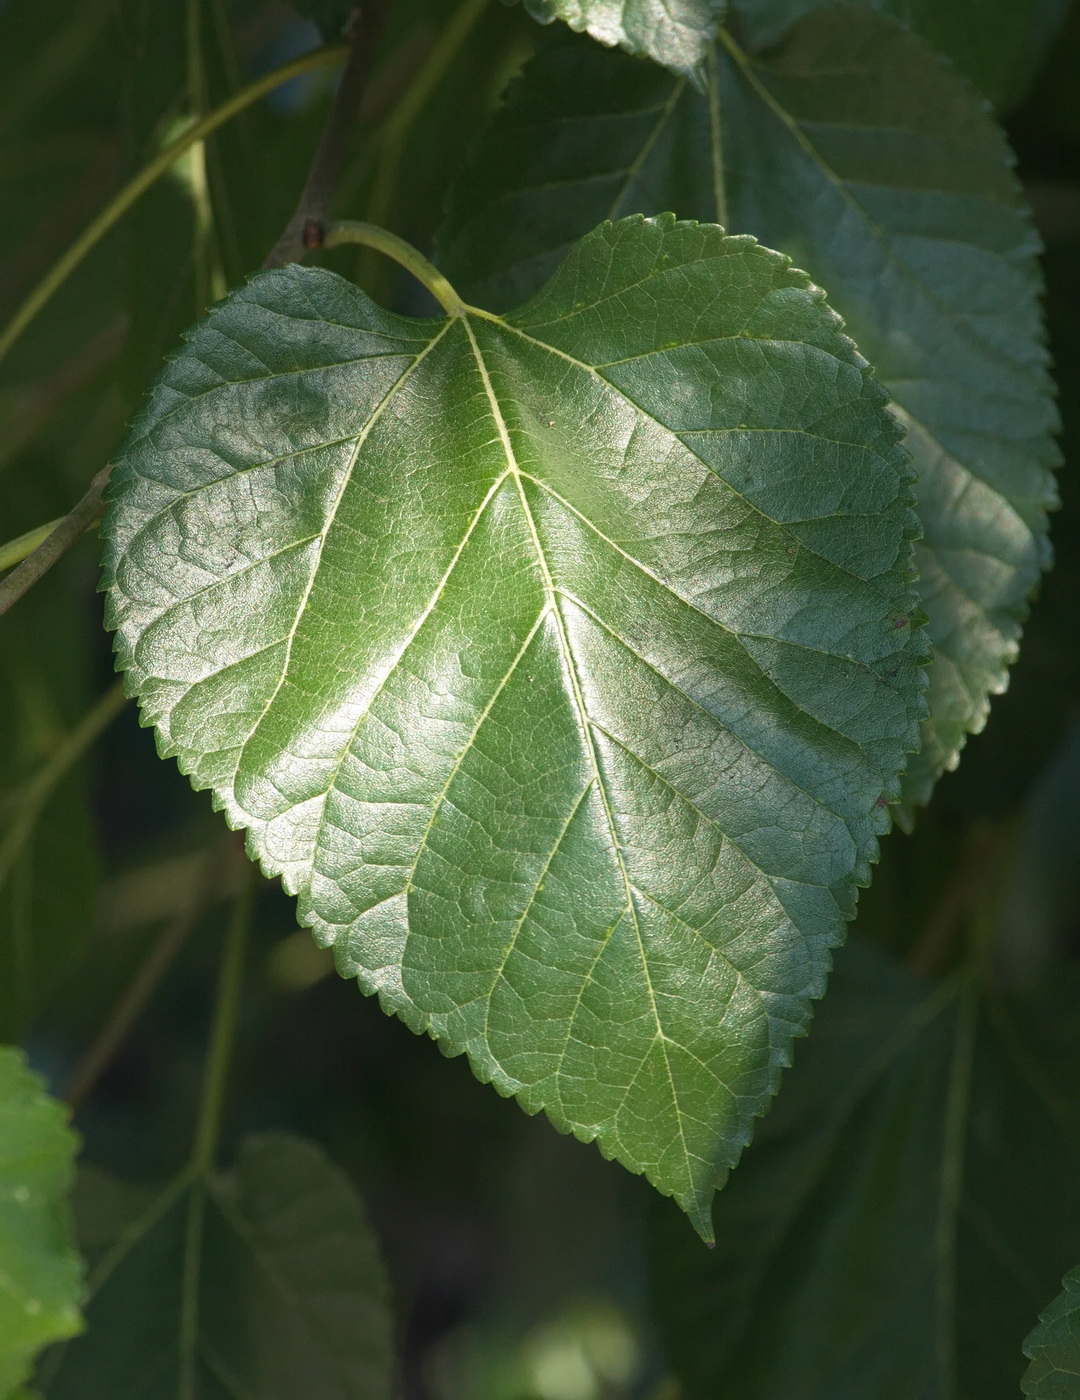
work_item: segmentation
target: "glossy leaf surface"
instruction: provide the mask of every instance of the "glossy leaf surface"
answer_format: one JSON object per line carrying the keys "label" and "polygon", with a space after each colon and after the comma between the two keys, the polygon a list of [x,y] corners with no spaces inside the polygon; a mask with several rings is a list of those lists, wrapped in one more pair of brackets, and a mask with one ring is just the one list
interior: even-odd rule
{"label": "glossy leaf surface", "polygon": [[44,1363],[40,1384],[47,1400],[219,1400],[240,1395],[272,1400],[388,1400],[392,1389],[392,1342],[385,1278],[362,1205],[346,1178],[313,1144],[277,1133],[246,1139],[230,1172],[157,1196],[98,1173],[86,1177],[76,1195],[82,1235],[92,1263],[86,1335]]}
{"label": "glossy leaf surface", "polygon": [[936,651],[922,749],[905,778],[906,819],[958,757],[965,736],[984,725],[991,695],[1004,689],[1031,591],[1049,560],[1045,511],[1052,504],[1056,417],[1043,347],[1035,232],[1019,198],[1006,143],[972,90],[912,35],[867,10],[823,10],[803,20],[780,49],[757,61],[726,39],[704,98],[678,80],[582,44],[555,45],[525,72],[457,188],[442,235],[443,265],[464,292],[497,309],[535,289],[571,239],[604,215],[673,208],[678,214],[715,218],[786,252],[822,285],[889,390],[905,425],[919,478],[918,507],[925,537],[917,547],[920,589]]}
{"label": "glossy leaf surface", "polygon": [[586,33],[606,46],[618,46],[632,54],[646,57],[671,70],[701,82],[704,62],[714,39],[717,25],[726,10],[726,0],[600,0],[524,0],[527,11],[541,23],[547,24],[557,19],[566,22],[574,31]]}
{"label": "glossy leaf surface", "polygon": [[1064,1278],[1062,1291],[1041,1315],[1038,1324],[1025,1341],[1024,1353],[1031,1360],[1022,1380],[1023,1393],[1039,1400],[1073,1400],[1080,1395],[1080,1269],[1074,1269]]}
{"label": "glossy leaf surface", "polygon": [[745,1400],[941,1400],[952,1395],[1004,1400],[1016,1395],[1022,1368],[1021,1344],[1039,1305],[1080,1245],[1080,1206],[1071,1185],[1080,1166],[1074,979],[1033,1012],[956,982],[932,988],[903,973],[866,945],[853,943],[839,955],[830,988],[772,1110],[714,1210],[717,1249],[707,1254],[666,1205],[656,1210],[654,1299],[663,1319],[665,1344],[689,1400],[729,1391]]}
{"label": "glossy leaf surface", "polygon": [[65,1109],[46,1094],[38,1077],[27,1069],[21,1051],[0,1046],[0,1313],[0,1395],[6,1396],[28,1377],[33,1356],[48,1343],[75,1334],[81,1327],[78,1305],[82,1290],[82,1264],[73,1247],[67,1201],[77,1140],[67,1125]]}
{"label": "glossy leaf surface", "polygon": [[332,273],[295,268],[258,277],[202,323],[165,371],[114,472],[107,518],[109,611],[121,660],[161,746],[249,832],[251,850],[300,897],[300,916],[384,1007],[471,1059],[477,1075],[648,1177],[707,1227],[707,1205],[774,1090],[872,860],[921,711],[923,640],[911,627],[909,467],[881,391],[816,289],[781,256],[711,226],[632,218],[587,236],[540,295],[505,320],[475,312],[427,322],[390,315]]}

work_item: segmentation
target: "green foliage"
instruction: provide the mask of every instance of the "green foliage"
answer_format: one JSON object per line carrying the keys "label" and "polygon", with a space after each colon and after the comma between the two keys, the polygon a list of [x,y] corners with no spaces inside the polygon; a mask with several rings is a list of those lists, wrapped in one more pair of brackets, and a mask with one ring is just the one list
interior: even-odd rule
{"label": "green foliage", "polygon": [[726,0],[676,0],[675,5],[658,0],[524,0],[525,7],[534,18],[546,25],[559,18],[577,32],[586,32],[604,45],[621,47],[629,53],[648,57],[677,73],[682,73],[701,83],[705,59],[714,37],[717,24],[726,9]]}
{"label": "green foliage", "polygon": [[918,473],[917,504],[924,537],[916,547],[921,597],[935,649],[923,746],[905,778],[905,822],[944,770],[955,765],[966,734],[984,726],[991,696],[1004,688],[1030,594],[1048,560],[1046,509],[1054,503],[1055,415],[1043,344],[1034,230],[1020,202],[1006,144],[972,92],[909,34],[870,12],[827,10],[810,15],[766,60],[753,60],[726,37],[705,97],[683,83],[587,44],[564,43],[539,56],[515,88],[457,189],[441,237],[444,267],[463,293],[497,309],[533,291],[573,238],[603,217],[673,208],[679,215],[714,219],[782,250],[824,287],[894,399]]}
{"label": "green foliage", "polygon": [[932,989],[896,969],[873,950],[855,943],[842,953],[811,1037],[713,1214],[718,1248],[705,1254],[680,1223],[657,1215],[656,1301],[668,1349],[689,1400],[715,1395],[723,1385],[745,1398],[889,1395],[894,1400],[953,1394],[1005,1399],[1016,1394],[1033,1297],[1044,1296],[1080,1247],[1080,1207],[1072,1187],[1080,1164],[1075,977],[1035,1011],[960,977]]}
{"label": "green foliage", "polygon": [[916,743],[924,648],[910,626],[908,469],[880,392],[819,295],[782,257],[712,227],[633,218],[589,235],[534,300],[504,320],[471,312],[432,322],[391,316],[327,272],[290,270],[257,278],[191,334],[134,429],[111,482],[106,575],[120,661],[165,752],[244,827],[264,868],[300,895],[300,916],[384,1007],[470,1056],[477,1073],[673,1193],[704,1230],[710,1196],[736,1159],[823,982],[827,957],[868,871],[907,750]]}
{"label": "green foliage", "polygon": [[1063,1290],[1040,1316],[1039,1323],[1024,1343],[1024,1354],[1031,1359],[1022,1381],[1023,1392],[1040,1400],[1070,1400],[1080,1393],[1080,1270],[1074,1268],[1063,1280]]}
{"label": "green foliage", "polygon": [[46,1400],[123,1400],[130,1397],[214,1397],[241,1394],[268,1400],[389,1400],[392,1388],[392,1353],[385,1278],[363,1209],[347,1180],[313,1144],[280,1133],[244,1139],[230,1172],[185,1180],[157,1195],[96,1172],[84,1177],[76,1191],[81,1241],[91,1262],[88,1332],[45,1362],[40,1382]]}
{"label": "green foliage", "polygon": [[[7,569],[117,460],[105,533],[107,608],[121,659],[167,765],[113,683],[90,538],[6,611],[43,556],[0,584],[0,1028],[67,1095],[84,1147],[74,1200],[88,1287],[66,1221],[74,1135],[15,1049],[0,1055],[0,1400],[699,1400],[989,1400],[1076,1395],[1077,1273],[1023,1341],[1080,1252],[1078,1043],[1080,503],[1065,471],[1054,567],[1029,625],[1024,613],[1046,570],[1057,422],[1043,331],[1040,233],[1068,456],[1080,424],[1080,198],[1075,82],[1080,10],[1061,0],[542,0],[365,0],[362,33],[379,39],[340,85],[350,0],[0,0],[0,560]],[[298,264],[259,274],[287,223]],[[715,1252],[619,1162],[675,1198]],[[246,834],[261,882],[213,807]],[[870,874],[852,946],[835,952]]]}
{"label": "green foliage", "polygon": [[0,1396],[17,1389],[28,1376],[33,1357],[45,1344],[77,1333],[82,1325],[78,1309],[82,1287],[82,1266],[73,1248],[66,1196],[72,1179],[76,1139],[67,1124],[63,1108],[47,1096],[38,1077],[27,1070],[22,1053],[10,1047],[0,1047],[0,1326]]}
{"label": "green foliage", "polygon": [[[1015,102],[1030,83],[1043,55],[1064,21],[1068,8],[1068,0],[846,0],[850,3],[883,12],[923,36],[936,50],[946,57],[995,104]],[[780,41],[791,24],[821,6],[818,0],[733,0],[732,8],[741,20],[749,47],[760,50]]]}

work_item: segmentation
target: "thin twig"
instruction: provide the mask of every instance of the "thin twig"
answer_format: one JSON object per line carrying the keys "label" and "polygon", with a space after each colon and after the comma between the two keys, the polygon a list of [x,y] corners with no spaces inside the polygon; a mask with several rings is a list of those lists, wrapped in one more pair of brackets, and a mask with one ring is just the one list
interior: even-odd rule
{"label": "thin twig", "polygon": [[89,489],[77,504],[29,555],[0,582],[0,617],[10,609],[98,520],[103,512],[102,495],[111,470],[111,464],[101,470],[94,478]]}
{"label": "thin twig", "polygon": [[102,1029],[83,1055],[72,1076],[65,1099],[73,1113],[78,1111],[140,1016],[205,910],[211,902],[222,880],[223,868],[234,852],[235,841],[231,834],[228,842],[214,847],[203,858],[198,876],[191,886],[186,899],[166,925],[118,999]]}
{"label": "thin twig", "polygon": [[369,2],[355,8],[348,29],[349,50],[346,64],[297,206],[280,238],[263,263],[264,268],[276,268],[301,259],[307,250],[321,246],[332,200],[340,174],[350,135],[366,89],[383,20],[383,12],[377,4]]}
{"label": "thin twig", "polygon": [[41,310],[84,259],[136,201],[195,144],[282,84],[342,57],[342,45],[328,45],[278,67],[249,84],[204,118],[189,127],[159,152],[124,186],[59,259],[21,305],[6,327],[0,331],[0,360],[4,357]]}

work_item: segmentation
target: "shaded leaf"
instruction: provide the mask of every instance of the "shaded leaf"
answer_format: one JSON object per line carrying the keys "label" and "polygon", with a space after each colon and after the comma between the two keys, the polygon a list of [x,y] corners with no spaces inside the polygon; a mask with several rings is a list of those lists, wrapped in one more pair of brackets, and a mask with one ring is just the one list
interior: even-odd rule
{"label": "shaded leaf", "polygon": [[[1066,16],[1070,0],[846,0],[883,13],[916,31],[996,104],[1011,105],[1022,96]],[[739,16],[748,47],[760,50],[781,41],[790,25],[821,6],[821,0],[732,0],[732,8]]]}
{"label": "shaded leaf", "polygon": [[936,651],[922,751],[911,763],[904,785],[906,822],[946,768],[955,765],[966,734],[984,726],[991,695],[1004,689],[1031,591],[1049,560],[1045,511],[1055,502],[1051,472],[1059,457],[1039,305],[1038,240],[1019,198],[1006,142],[971,90],[916,38],[871,12],[828,10],[811,15],[793,30],[783,49],[752,60],[728,36],[706,98],[677,79],[578,43],[555,46],[526,70],[455,192],[441,240],[443,266],[462,291],[497,309],[539,285],[571,239],[608,211],[653,213],[663,208],[724,221],[724,191],[714,172],[724,165],[728,224],[784,251],[823,286],[895,400],[919,474],[918,507],[925,537],[916,547],[922,597]]}
{"label": "shaded leaf", "polygon": [[706,1253],[669,1208],[655,1212],[654,1293],[669,1354],[689,1400],[729,1391],[744,1400],[933,1400],[954,1395],[1006,1400],[1018,1392],[1022,1339],[1039,1304],[1080,1246],[1080,1208],[1073,1185],[1080,1162],[1080,1119],[1076,1111],[1079,1024],[1075,1014],[1075,981],[1035,1005],[1004,1003],[961,980],[932,989],[903,973],[866,945],[853,943],[839,955],[828,995],[771,1111],[714,1211],[717,1249]]}
{"label": "shaded leaf", "polygon": [[77,1194],[80,1231],[93,1264],[87,1334],[45,1363],[40,1383],[48,1400],[128,1400],[207,1400],[244,1395],[273,1400],[385,1400],[391,1393],[392,1348],[385,1279],[363,1207],[346,1178],[315,1145],[279,1133],[245,1139],[232,1170],[156,1196],[92,1172]]}
{"label": "shaded leaf", "polygon": [[1024,1342],[1024,1354],[1031,1360],[1022,1380],[1022,1392],[1039,1400],[1072,1400],[1080,1394],[1080,1269],[1073,1269],[1063,1280],[1063,1290],[1040,1316],[1038,1324]]}
{"label": "shaded leaf", "polygon": [[332,273],[295,268],[259,276],[197,327],[160,380],[111,478],[106,576],[119,656],[161,746],[249,832],[250,850],[300,898],[300,916],[385,1008],[470,1059],[477,1075],[648,1177],[707,1226],[707,1204],[767,1104],[872,860],[921,711],[923,644],[910,622],[908,466],[882,394],[815,287],[755,241],[668,218],[606,225],[583,240],[536,299],[505,320],[474,312],[426,322],[388,314]]}
{"label": "shaded leaf", "polygon": [[82,1264],[73,1247],[67,1201],[77,1143],[62,1106],[47,1095],[38,1076],[28,1071],[21,1051],[0,1046],[0,1313],[0,1395],[6,1396],[28,1378],[33,1357],[44,1345],[80,1331],[78,1304],[82,1289]]}
{"label": "shaded leaf", "polygon": [[604,45],[621,47],[629,53],[649,58],[673,71],[701,81],[704,62],[726,8],[726,0],[607,0],[524,0],[525,8],[539,22],[547,24],[557,19],[565,21],[575,32],[585,32]]}

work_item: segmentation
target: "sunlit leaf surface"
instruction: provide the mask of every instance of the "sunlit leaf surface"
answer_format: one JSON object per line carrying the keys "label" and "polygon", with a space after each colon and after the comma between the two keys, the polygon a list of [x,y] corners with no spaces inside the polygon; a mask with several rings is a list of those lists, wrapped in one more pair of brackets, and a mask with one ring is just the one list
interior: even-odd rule
{"label": "sunlit leaf surface", "polygon": [[984,725],[991,696],[1005,687],[1031,592],[1049,561],[1046,509],[1054,503],[1055,416],[1041,325],[1036,233],[1019,197],[1007,145],[974,91],[913,35],[867,10],[824,10],[803,19],[780,48],[755,60],[727,37],[720,47],[704,97],[684,81],[580,41],[552,46],[526,70],[456,188],[442,236],[443,266],[464,293],[498,310],[535,291],[573,239],[602,218],[672,209],[680,215],[715,219],[783,250],[821,284],[893,397],[919,477],[918,508],[925,538],[916,546],[921,594],[935,648],[923,745],[905,777],[904,821],[957,759],[966,735]]}
{"label": "sunlit leaf surface", "polygon": [[301,917],[386,1009],[470,1058],[477,1075],[647,1176],[707,1229],[708,1203],[769,1100],[874,857],[906,753],[917,740],[925,644],[911,626],[909,466],[878,385],[807,277],[752,240],[668,218],[607,224],[583,240],[540,295],[505,320],[478,311],[425,322],[388,314],[332,273],[294,268],[257,277],[198,326],[165,371],[112,476],[106,576],[119,656],[162,747],[249,832],[252,851],[299,896]]}

